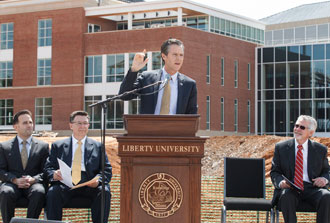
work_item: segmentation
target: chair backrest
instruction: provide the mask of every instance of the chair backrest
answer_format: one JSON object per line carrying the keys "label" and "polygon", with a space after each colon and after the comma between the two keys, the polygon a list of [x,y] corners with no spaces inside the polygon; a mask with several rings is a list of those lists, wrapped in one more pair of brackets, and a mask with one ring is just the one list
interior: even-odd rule
{"label": "chair backrest", "polygon": [[263,158],[239,158],[225,157],[224,162],[224,197],[233,197],[256,198],[265,198],[265,162]]}

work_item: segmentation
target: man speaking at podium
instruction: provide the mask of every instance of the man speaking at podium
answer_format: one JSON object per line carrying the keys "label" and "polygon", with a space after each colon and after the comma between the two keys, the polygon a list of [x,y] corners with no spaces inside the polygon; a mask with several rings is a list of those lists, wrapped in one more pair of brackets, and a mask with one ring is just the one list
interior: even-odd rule
{"label": "man speaking at podium", "polygon": [[[179,114],[197,114],[197,93],[196,82],[192,79],[178,72],[183,64],[184,54],[184,47],[182,41],[175,39],[168,39],[161,45],[161,55],[165,65],[163,68],[157,71],[146,71],[139,75],[138,71],[144,67],[150,58],[145,58],[146,50],[141,53],[137,53],[134,58],[132,65],[124,79],[120,87],[119,94],[138,89],[137,94],[128,94],[121,97],[124,100],[130,100],[140,95],[141,101],[140,114],[170,115]],[[162,80],[162,84],[153,85],[152,84],[157,82]],[[152,86],[142,89],[140,89],[148,85],[152,85]]]}

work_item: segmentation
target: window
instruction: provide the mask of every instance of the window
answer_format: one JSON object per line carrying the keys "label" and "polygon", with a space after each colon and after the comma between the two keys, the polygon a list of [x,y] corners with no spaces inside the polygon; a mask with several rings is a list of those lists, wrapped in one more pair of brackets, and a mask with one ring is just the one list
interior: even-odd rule
{"label": "window", "polygon": [[237,88],[238,86],[238,60],[235,60],[234,63],[234,87]]}
{"label": "window", "polygon": [[1,25],[1,45],[0,49],[13,49],[13,35],[14,23],[4,23],[2,24]]}
{"label": "window", "polygon": [[86,62],[85,67],[86,65],[85,72],[85,83],[101,83],[102,81],[102,56],[90,56],[86,57]]}
{"label": "window", "polygon": [[[123,129],[123,120],[124,106],[124,102],[121,100],[113,100],[115,101],[110,101],[108,110],[107,111],[106,129]],[[110,95],[112,96],[107,96],[108,98],[114,96]]]}
{"label": "window", "polygon": [[162,62],[161,53],[159,52],[152,52],[152,70],[154,70],[161,69],[163,65],[163,60]]}
{"label": "window", "polygon": [[206,99],[206,130],[210,130],[210,96],[207,96]]}
{"label": "window", "polygon": [[221,61],[221,86],[224,86],[224,59],[222,56]]}
{"label": "window", "polygon": [[85,96],[85,111],[87,111],[90,117],[90,128],[93,129],[100,129],[101,127],[101,119],[102,113],[101,115],[102,110],[101,106],[95,106],[91,108],[91,107],[88,106],[102,100],[102,96]]}
{"label": "window", "polygon": [[251,67],[249,62],[248,64],[247,69],[247,87],[249,91],[250,89],[250,84],[251,86],[250,80],[251,76],[250,71]]}
{"label": "window", "polygon": [[12,125],[13,117],[13,99],[1,99],[0,102],[0,126],[11,125]]}
{"label": "window", "polygon": [[209,85],[210,81],[210,55],[207,55],[206,60],[207,65],[206,78],[206,83],[208,83]]}
{"label": "window", "polygon": [[[130,53],[129,56],[129,67],[133,66],[132,65],[135,54],[136,53]],[[138,71],[141,72],[148,70],[147,69],[147,65],[145,66],[140,70]]]}
{"label": "window", "polygon": [[237,132],[238,130],[238,101],[236,98],[234,101],[234,131]]}
{"label": "window", "polygon": [[45,125],[52,124],[52,98],[36,98],[35,101],[35,123],[41,125]]}
{"label": "window", "polygon": [[3,87],[8,87],[12,86],[13,78],[13,62],[0,62],[0,88]]}
{"label": "window", "polygon": [[248,100],[247,103],[247,132],[250,133],[250,119],[251,121],[250,112],[250,100]]}
{"label": "window", "polygon": [[38,46],[40,47],[47,46],[51,46],[52,44],[52,20],[50,19],[45,19],[43,20],[39,20],[38,23]]}
{"label": "window", "polygon": [[125,63],[124,54],[118,54],[116,55],[107,55],[107,82],[120,82],[123,80],[124,76],[124,65]]}
{"label": "window", "polygon": [[100,25],[92,24],[88,24],[88,33],[100,32],[101,30],[101,26]]}
{"label": "window", "polygon": [[51,59],[38,59],[38,63],[37,80],[37,85],[50,85],[51,83]]}
{"label": "window", "polygon": [[220,129],[222,131],[224,131],[224,99],[222,96],[221,100],[220,109],[221,115],[220,113],[221,118]]}
{"label": "window", "polygon": [[140,99],[138,98],[134,98],[136,99],[133,99],[129,101],[129,105],[128,106],[129,110],[128,114],[139,114],[140,103]]}

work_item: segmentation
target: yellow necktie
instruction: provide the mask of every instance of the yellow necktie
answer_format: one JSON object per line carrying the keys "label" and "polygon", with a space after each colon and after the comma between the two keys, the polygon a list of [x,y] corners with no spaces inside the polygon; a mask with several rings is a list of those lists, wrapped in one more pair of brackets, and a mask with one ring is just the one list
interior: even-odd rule
{"label": "yellow necktie", "polygon": [[160,115],[164,115],[169,114],[170,109],[170,105],[171,91],[170,81],[169,79],[165,86],[163,93],[161,106]]}
{"label": "yellow necktie", "polygon": [[82,142],[80,141],[78,141],[78,146],[75,152],[73,161],[72,166],[72,181],[75,185],[78,184],[81,179],[81,167],[82,153],[81,148]]}
{"label": "yellow necktie", "polygon": [[23,140],[22,144],[23,144],[21,152],[21,157],[23,169],[25,169],[27,164],[28,159],[28,155],[26,146],[26,142],[27,144],[26,140]]}

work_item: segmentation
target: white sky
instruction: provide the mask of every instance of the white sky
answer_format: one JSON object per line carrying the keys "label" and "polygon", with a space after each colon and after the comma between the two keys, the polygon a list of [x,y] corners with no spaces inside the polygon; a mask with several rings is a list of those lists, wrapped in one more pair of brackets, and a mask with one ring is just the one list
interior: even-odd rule
{"label": "white sky", "polygon": [[[233,13],[255,19],[260,19],[277,13],[300,5],[314,3],[319,2],[323,2],[326,0],[190,0],[204,5],[213,6],[216,8]],[[152,0],[144,0],[147,1],[154,1]]]}

